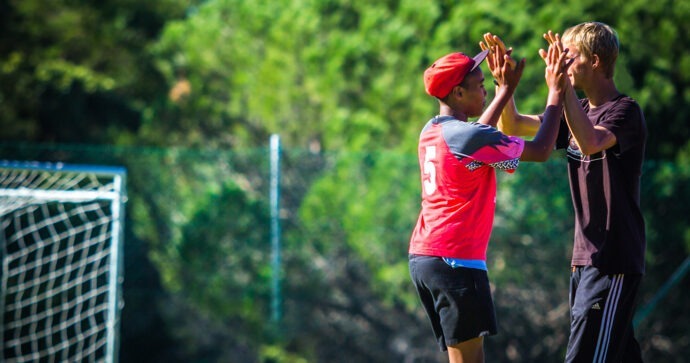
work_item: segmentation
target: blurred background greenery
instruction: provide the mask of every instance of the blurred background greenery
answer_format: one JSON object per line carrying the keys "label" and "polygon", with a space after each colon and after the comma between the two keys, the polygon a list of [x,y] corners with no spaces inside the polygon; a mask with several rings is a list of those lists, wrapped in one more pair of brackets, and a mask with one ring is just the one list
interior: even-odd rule
{"label": "blurred background greenery", "polygon": [[[648,232],[647,272],[640,295],[640,307],[653,307],[638,317],[637,334],[648,362],[684,362],[690,354],[688,277],[684,275],[664,294],[658,294],[690,252],[690,147],[687,117],[690,112],[690,2],[668,0],[482,1],[352,0],[148,0],[0,0],[0,158],[125,166],[128,170],[124,297],[120,338],[121,362],[422,362],[443,361],[408,278],[406,246],[420,206],[416,142],[421,126],[438,111],[436,102],[424,93],[421,73],[435,59],[451,51],[477,52],[483,32],[498,33],[528,64],[515,97],[522,112],[541,113],[546,95],[539,49],[546,46],[541,36],[546,30],[561,31],[572,24],[591,20],[604,21],[618,30],[622,46],[615,78],[621,90],[639,101],[646,115],[649,135],[641,198]],[[514,175],[499,175],[498,209],[488,259],[498,313],[500,334],[486,340],[487,362],[553,362],[563,360],[568,330],[567,283],[573,220],[563,154],[555,153],[547,164],[522,164]],[[283,141],[281,205],[283,256],[281,320],[271,321],[271,294],[268,141],[270,134],[280,134]]]}

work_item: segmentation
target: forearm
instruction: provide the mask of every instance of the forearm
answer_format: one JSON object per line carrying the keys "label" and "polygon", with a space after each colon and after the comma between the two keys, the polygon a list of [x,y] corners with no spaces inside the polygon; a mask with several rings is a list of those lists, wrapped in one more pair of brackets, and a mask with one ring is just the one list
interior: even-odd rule
{"label": "forearm", "polygon": [[504,108],[498,121],[497,128],[505,134],[516,136],[534,136],[537,132],[541,123],[539,116],[535,115],[523,115],[518,112],[514,99],[512,96]]}
{"label": "forearm", "polygon": [[522,161],[546,161],[549,157],[554,148],[559,128],[561,117],[563,113],[562,94],[554,91],[550,91],[548,96],[542,123],[537,132],[533,140],[525,142],[525,148],[521,157]]}
{"label": "forearm", "polygon": [[517,135],[516,131],[517,127],[517,121],[519,114],[513,97],[511,97],[502,111],[497,125],[499,130],[506,134],[511,135]]}
{"label": "forearm", "polygon": [[566,120],[571,133],[575,139],[581,152],[586,155],[590,155],[598,152],[606,148],[611,134],[606,130],[602,130],[596,129],[589,119],[587,115],[583,109],[575,91],[572,87],[566,88],[564,104]]}
{"label": "forearm", "polygon": [[496,128],[503,109],[505,108],[508,103],[512,98],[512,91],[507,87],[497,87],[496,94],[494,98],[487,108],[486,108],[477,122],[481,124],[489,125]]}

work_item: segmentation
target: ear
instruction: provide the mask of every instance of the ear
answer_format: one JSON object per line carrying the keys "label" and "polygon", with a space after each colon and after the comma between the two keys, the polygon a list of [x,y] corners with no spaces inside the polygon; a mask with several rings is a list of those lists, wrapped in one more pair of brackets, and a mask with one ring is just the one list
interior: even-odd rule
{"label": "ear", "polygon": [[592,69],[597,69],[600,65],[600,59],[598,55],[596,54],[592,54],[591,61],[592,65]]}
{"label": "ear", "polygon": [[453,88],[452,92],[454,92],[456,96],[461,97],[462,97],[462,87],[459,85],[458,85]]}

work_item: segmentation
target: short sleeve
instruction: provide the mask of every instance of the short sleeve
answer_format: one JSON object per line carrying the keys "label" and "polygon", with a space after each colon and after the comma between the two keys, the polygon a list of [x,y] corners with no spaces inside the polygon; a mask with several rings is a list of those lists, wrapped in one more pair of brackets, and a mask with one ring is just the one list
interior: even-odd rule
{"label": "short sleeve", "polygon": [[635,101],[628,97],[624,97],[607,111],[605,116],[598,125],[602,126],[612,132],[616,137],[619,152],[624,152],[634,147],[639,144],[644,132],[643,130],[644,124],[640,107]]}
{"label": "short sleeve", "polygon": [[519,158],[524,148],[524,140],[518,137],[510,136],[504,134],[491,126],[473,123],[463,123],[459,122],[451,125],[444,129],[444,138],[451,151],[458,159],[462,160],[468,158],[472,160],[468,167],[475,169],[484,165],[511,172],[515,170],[519,162]]}
{"label": "short sleeve", "polygon": [[503,170],[508,172],[512,172],[518,167],[520,155],[521,155],[524,148],[524,140],[518,137],[502,135],[496,143],[488,144],[482,147],[475,153],[470,156],[475,160],[499,170]]}

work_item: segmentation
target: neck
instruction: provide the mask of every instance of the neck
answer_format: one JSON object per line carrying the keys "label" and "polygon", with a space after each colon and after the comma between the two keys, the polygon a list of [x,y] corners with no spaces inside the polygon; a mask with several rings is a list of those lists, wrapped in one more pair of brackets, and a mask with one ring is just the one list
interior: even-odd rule
{"label": "neck", "polygon": [[589,101],[589,102],[592,107],[596,107],[601,105],[611,100],[620,95],[620,92],[618,91],[612,78],[607,78],[594,83],[591,87],[584,89],[584,92]]}
{"label": "neck", "polygon": [[451,116],[461,121],[466,121],[468,120],[468,116],[463,112],[452,108],[446,104],[442,102],[441,103],[439,114],[441,116]]}

